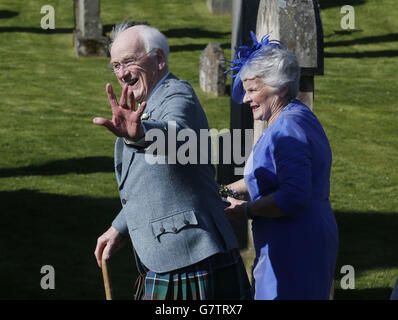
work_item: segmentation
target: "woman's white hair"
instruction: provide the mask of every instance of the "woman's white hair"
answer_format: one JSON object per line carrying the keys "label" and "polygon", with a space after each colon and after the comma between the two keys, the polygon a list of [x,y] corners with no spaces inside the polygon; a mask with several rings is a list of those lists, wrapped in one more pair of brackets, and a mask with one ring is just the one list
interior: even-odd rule
{"label": "woman's white hair", "polygon": [[295,55],[291,52],[287,50],[275,48],[262,48],[248,61],[243,65],[240,75],[241,81],[249,79],[259,78],[263,80],[264,84],[270,87],[274,93],[279,93],[288,83],[289,87],[286,97],[289,100],[296,98],[299,90],[300,70]]}
{"label": "woman's white hair", "polygon": [[156,55],[155,49],[161,49],[165,55],[166,63],[168,60],[169,51],[169,47],[166,36],[157,29],[153,27],[143,24],[136,24],[129,22],[123,22],[114,26],[111,32],[110,36],[109,51],[111,50],[111,47],[114,41],[120,33],[133,26],[139,28],[140,39],[144,42],[146,53],[148,53],[153,50],[150,55]]}

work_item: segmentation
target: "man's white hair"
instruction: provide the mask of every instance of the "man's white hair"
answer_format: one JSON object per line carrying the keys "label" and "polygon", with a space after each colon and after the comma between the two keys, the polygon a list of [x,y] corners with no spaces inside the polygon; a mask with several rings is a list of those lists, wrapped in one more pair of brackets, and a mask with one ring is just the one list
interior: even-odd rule
{"label": "man's white hair", "polygon": [[289,87],[286,97],[290,100],[295,99],[299,91],[300,69],[295,56],[291,51],[275,48],[261,48],[242,68],[240,76],[242,81],[249,79],[259,78],[263,80],[264,84],[270,87],[274,93],[279,93],[288,83]]}
{"label": "man's white hair", "polygon": [[121,22],[123,23],[116,24],[113,28],[110,35],[109,51],[110,51],[113,43],[119,34],[131,27],[139,28],[139,32],[140,38],[143,42],[145,47],[146,53],[148,53],[153,50],[150,55],[156,55],[155,49],[161,49],[165,55],[166,63],[168,60],[169,51],[169,47],[166,36],[157,29],[153,27],[143,24],[136,24],[129,22]]}

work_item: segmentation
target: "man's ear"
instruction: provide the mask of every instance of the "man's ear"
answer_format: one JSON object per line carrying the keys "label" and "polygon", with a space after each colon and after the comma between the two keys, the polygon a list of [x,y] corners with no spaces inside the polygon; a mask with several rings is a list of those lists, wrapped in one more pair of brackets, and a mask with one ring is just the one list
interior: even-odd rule
{"label": "man's ear", "polygon": [[157,49],[156,55],[157,59],[157,67],[159,71],[165,70],[163,69],[166,68],[167,64],[166,61],[166,57],[162,49]]}

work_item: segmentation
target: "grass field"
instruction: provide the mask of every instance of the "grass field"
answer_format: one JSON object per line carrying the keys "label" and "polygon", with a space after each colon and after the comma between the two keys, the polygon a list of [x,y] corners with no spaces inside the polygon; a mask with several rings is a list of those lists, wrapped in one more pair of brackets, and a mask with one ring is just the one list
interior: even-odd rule
{"label": "grass field", "polygon": [[[0,200],[2,204],[0,226],[0,284],[8,289],[0,291],[0,299],[104,299],[101,274],[93,255],[97,237],[106,229],[120,208],[113,168],[113,149],[114,137],[102,128],[95,127],[91,121],[94,116],[109,116],[109,106],[105,92],[105,83],[110,82],[121,93],[113,76],[107,69],[108,58],[77,58],[72,47],[73,1],[22,1],[0,0]],[[398,16],[395,0],[324,1],[320,0],[325,43],[325,75],[316,77],[314,111],[322,122],[331,144],[334,156],[331,181],[331,199],[339,226],[340,248],[336,273],[336,299],[388,299],[398,274],[398,136],[397,72],[398,58]],[[106,30],[122,20],[147,22],[158,28],[168,36],[171,51],[169,63],[172,72],[193,85],[207,114],[211,128],[229,128],[229,96],[215,98],[200,91],[198,66],[200,53],[209,42],[217,41],[222,44],[226,58],[230,57],[231,16],[210,15],[204,0],[147,0],[143,1],[101,0],[101,18]],[[111,266],[116,298],[131,299],[135,268],[130,246],[126,247],[112,259]],[[50,4],[55,8],[55,31],[47,32],[40,28],[41,6]],[[351,3],[355,9],[355,30],[347,31],[340,28],[341,6]],[[351,264],[355,269],[355,290],[341,290],[340,285],[340,267]],[[41,290],[42,265],[52,265],[56,271],[55,290]]]}

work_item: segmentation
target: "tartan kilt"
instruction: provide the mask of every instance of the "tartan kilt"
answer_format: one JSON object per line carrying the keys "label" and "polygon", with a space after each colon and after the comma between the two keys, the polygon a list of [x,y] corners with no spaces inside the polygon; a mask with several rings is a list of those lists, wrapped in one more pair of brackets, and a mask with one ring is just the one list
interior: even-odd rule
{"label": "tartan kilt", "polygon": [[210,286],[209,275],[208,273],[199,271],[195,272],[182,272],[162,274],[157,274],[149,270],[145,277],[143,298],[141,299],[143,300],[206,300],[209,295]]}
{"label": "tartan kilt", "polygon": [[250,284],[240,255],[235,262],[224,267],[218,268],[213,268],[212,260],[211,258],[194,265],[167,273],[161,274],[150,271],[147,272],[144,279],[142,300],[212,300],[217,299],[252,300],[252,294]]}

